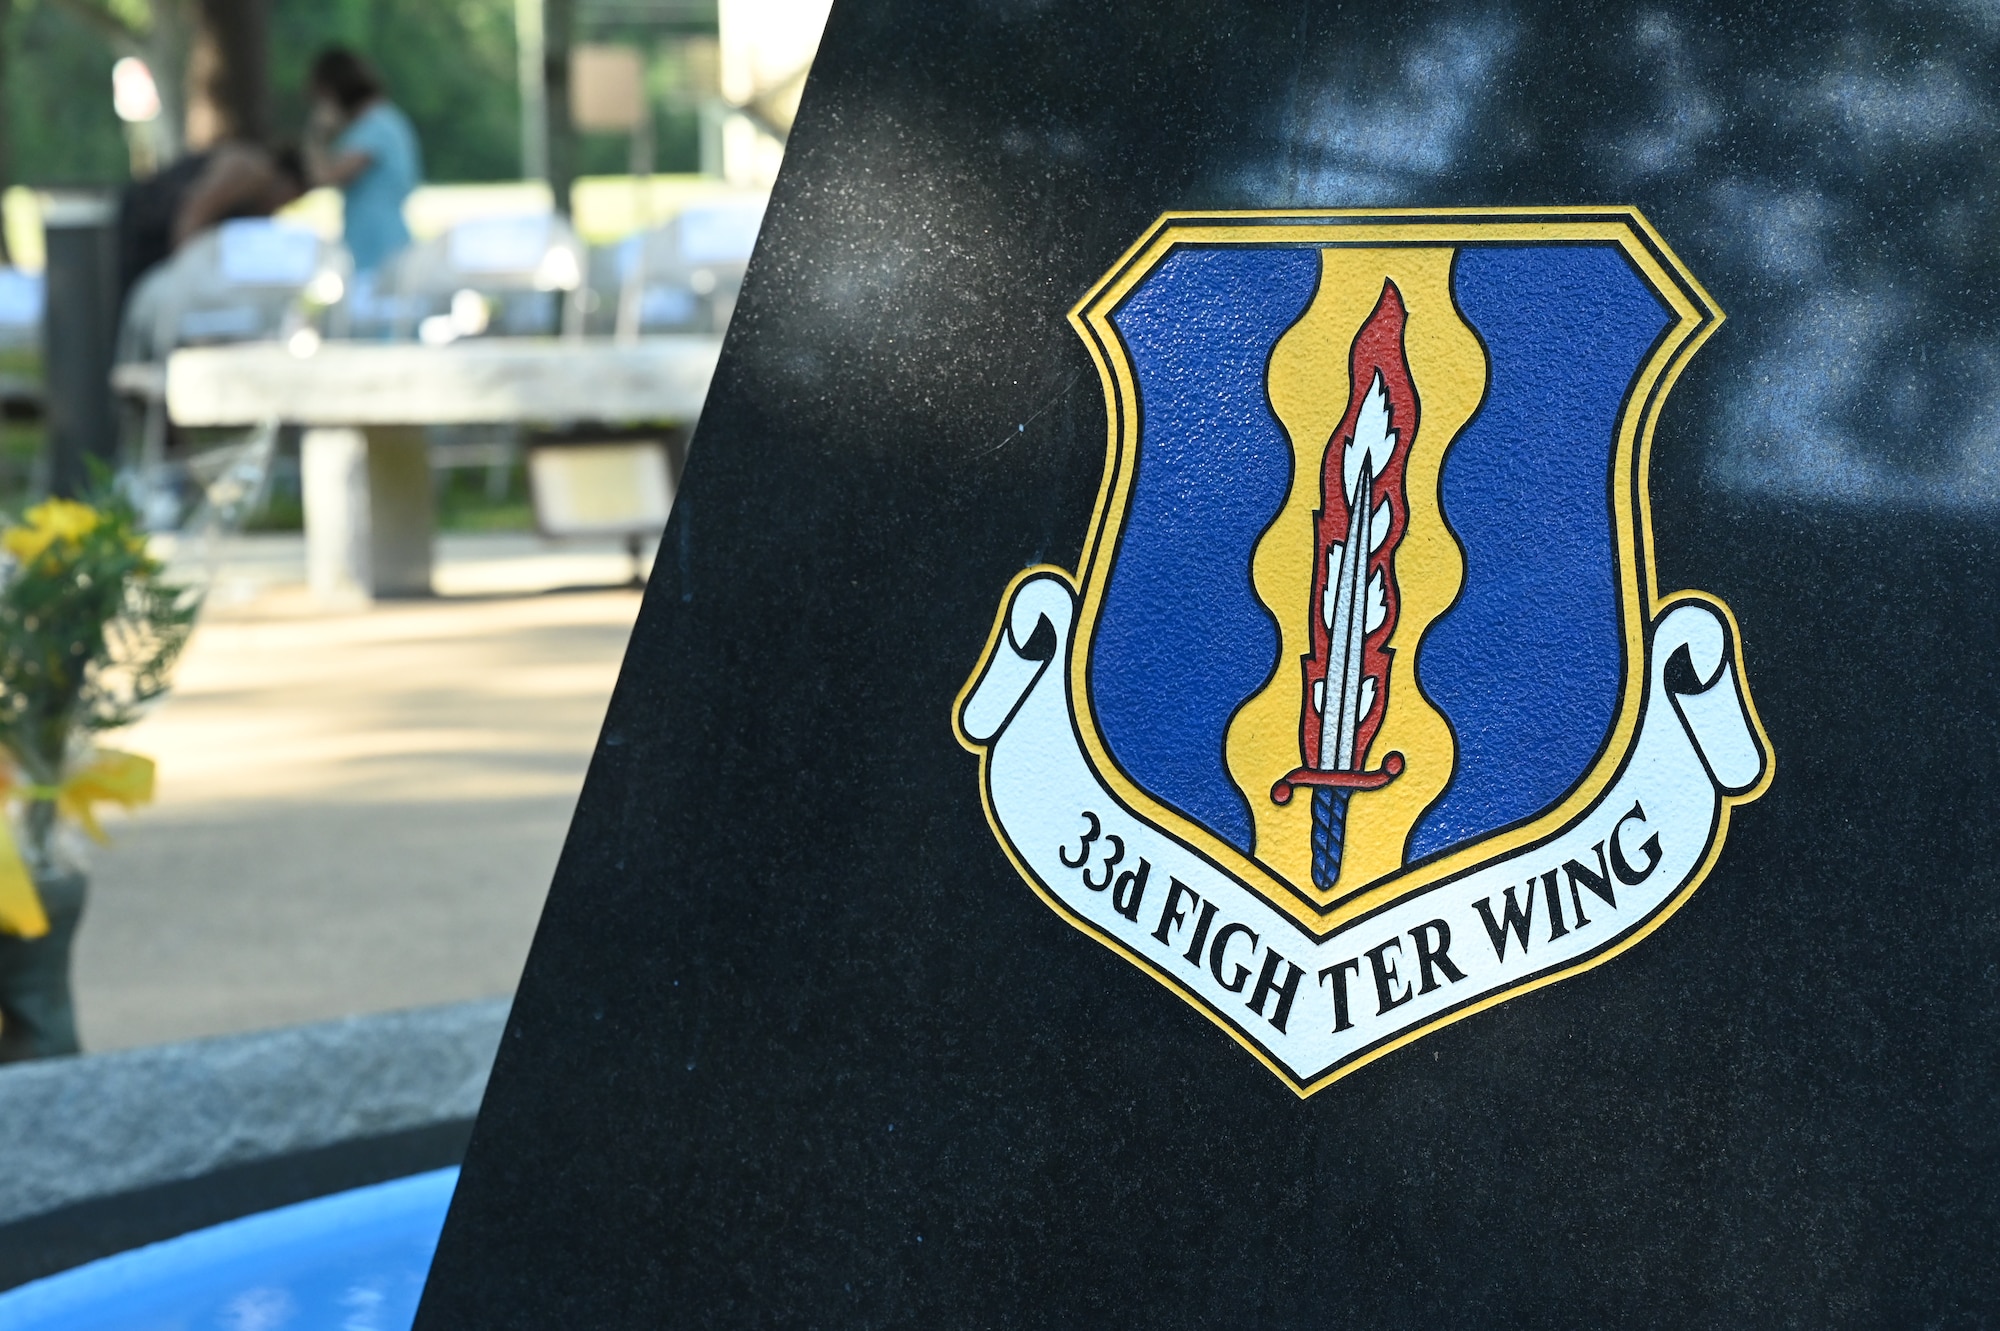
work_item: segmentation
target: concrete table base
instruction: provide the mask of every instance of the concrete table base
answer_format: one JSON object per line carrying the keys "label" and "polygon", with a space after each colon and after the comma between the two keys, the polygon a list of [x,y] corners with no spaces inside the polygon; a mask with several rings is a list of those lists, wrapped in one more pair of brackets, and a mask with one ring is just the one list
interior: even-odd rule
{"label": "concrete table base", "polygon": [[421,427],[384,425],[361,428],[316,428],[304,432],[301,447],[301,477],[306,533],[308,580],[317,598],[330,603],[358,602],[379,598],[430,595],[434,527],[432,477]]}

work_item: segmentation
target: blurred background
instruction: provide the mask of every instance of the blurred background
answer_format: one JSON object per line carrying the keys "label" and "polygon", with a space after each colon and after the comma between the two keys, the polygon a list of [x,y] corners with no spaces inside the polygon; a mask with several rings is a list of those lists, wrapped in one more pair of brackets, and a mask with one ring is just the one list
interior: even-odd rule
{"label": "blurred background", "polygon": [[[826,0],[0,0],[0,513],[108,485],[132,505],[170,573],[206,596],[171,692],[116,742],[157,761],[157,797],[94,849],[69,964],[82,1048],[104,1051],[511,993],[533,929],[826,11]],[[66,1052],[11,1043],[9,1058]]]}
{"label": "blurred background", "polygon": [[[0,1160],[0,1325],[407,1326],[752,251],[831,0],[0,0]],[[288,1249],[295,1219],[256,1231],[211,1227],[281,1208],[318,1206],[344,1217],[317,1249]],[[175,1302],[119,1271],[184,1235]]]}

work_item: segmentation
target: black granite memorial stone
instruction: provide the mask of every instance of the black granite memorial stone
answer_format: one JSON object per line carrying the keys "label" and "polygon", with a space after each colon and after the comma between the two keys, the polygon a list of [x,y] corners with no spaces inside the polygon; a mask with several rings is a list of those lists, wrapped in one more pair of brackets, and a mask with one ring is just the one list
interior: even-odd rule
{"label": "black granite memorial stone", "polygon": [[[1994,587],[2000,571],[1999,7],[1979,2],[1833,5],[842,3],[831,18],[517,1000],[418,1326],[1982,1326],[2000,1317],[2000,960]],[[1049,725],[1038,766],[1005,758],[1029,723]]]}

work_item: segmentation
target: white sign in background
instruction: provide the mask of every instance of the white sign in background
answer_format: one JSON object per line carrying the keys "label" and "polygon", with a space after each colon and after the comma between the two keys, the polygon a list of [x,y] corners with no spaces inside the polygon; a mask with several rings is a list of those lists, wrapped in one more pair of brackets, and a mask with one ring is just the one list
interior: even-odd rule
{"label": "white sign in background", "polygon": [[[1730,657],[1729,628],[1717,609],[1696,600],[1669,606],[1650,627],[1645,704],[1627,762],[1595,802],[1558,833],[1352,922],[1324,940],[1164,830],[1135,815],[1101,781],[1080,746],[1067,685],[1076,596],[1063,577],[1037,572],[1018,583],[960,720],[965,737],[986,748],[990,810],[1021,865],[1084,924],[1150,963],[1307,1089],[1365,1054],[1446,1015],[1576,964],[1646,924],[1703,868],[1729,796],[1747,793],[1762,778],[1766,759]],[[1684,648],[1700,686],[1690,693],[1668,690],[1666,664]]]}

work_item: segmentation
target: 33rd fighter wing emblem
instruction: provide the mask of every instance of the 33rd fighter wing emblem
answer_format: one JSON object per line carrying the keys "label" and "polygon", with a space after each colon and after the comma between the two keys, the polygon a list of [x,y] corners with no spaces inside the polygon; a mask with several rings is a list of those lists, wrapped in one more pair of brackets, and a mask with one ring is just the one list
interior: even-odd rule
{"label": "33rd fighter wing emblem", "polygon": [[1008,587],[985,653],[954,712],[961,740],[980,755],[987,812],[1000,843],[1048,905],[1183,996],[1303,1095],[1437,1027],[1608,960],[1661,926],[1720,855],[1732,809],[1769,785],[1772,756],[1748,695],[1734,618],[1715,597],[1657,589],[1648,506],[1647,455],[1664,394],[1723,315],[1636,210],[1168,215],[1071,312],[1101,374],[1111,419],[1108,464],[1080,573],[1032,567]]}

